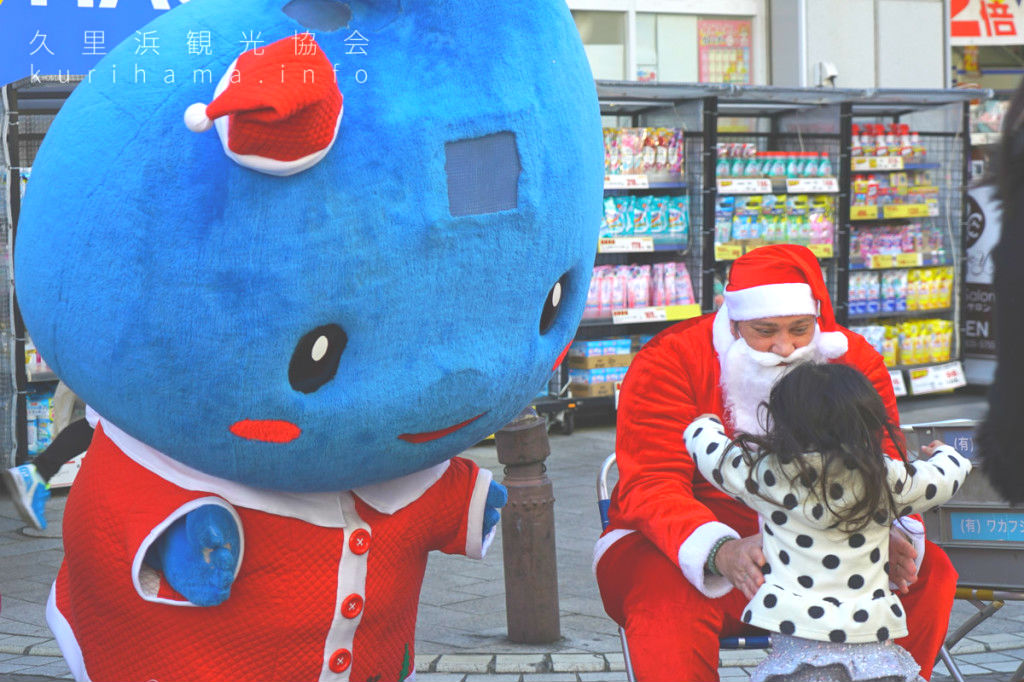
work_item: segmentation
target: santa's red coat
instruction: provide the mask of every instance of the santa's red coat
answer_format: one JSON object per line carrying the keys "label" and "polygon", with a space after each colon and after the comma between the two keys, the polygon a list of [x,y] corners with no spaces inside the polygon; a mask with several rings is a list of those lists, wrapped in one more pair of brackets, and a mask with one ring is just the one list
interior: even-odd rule
{"label": "santa's red coat", "polygon": [[[728,434],[733,435],[723,401],[720,361],[713,342],[714,313],[673,325],[646,345],[632,363],[620,395],[616,452],[620,480],[612,495],[609,513],[610,524],[598,546],[597,559],[611,542],[628,530],[639,531],[675,563],[681,547],[702,524],[722,522],[745,537],[759,532],[756,512],[716,489],[701,476],[685,448],[682,434],[688,424],[703,413],[724,416]],[[894,424],[900,423],[891,378],[878,352],[861,336],[837,327],[848,338],[848,351],[835,361],[853,366],[865,374],[878,391]]]}
{"label": "santa's red coat", "polygon": [[[101,422],[67,504],[64,519],[65,558],[52,595],[47,617],[76,678],[98,680],[193,680],[399,680],[413,670],[414,630],[420,589],[429,550],[480,556],[483,506],[491,476],[468,460],[456,458],[394,486],[373,486],[362,497],[351,492],[302,495],[258,491],[207,476],[189,483],[186,468],[142,446],[122,451],[125,434]],[[165,526],[196,505],[217,503],[236,513],[242,527],[243,547],[239,570],[229,598],[220,606],[205,608],[190,605],[141,562],[146,549]],[[176,480],[177,486],[152,470]]]}

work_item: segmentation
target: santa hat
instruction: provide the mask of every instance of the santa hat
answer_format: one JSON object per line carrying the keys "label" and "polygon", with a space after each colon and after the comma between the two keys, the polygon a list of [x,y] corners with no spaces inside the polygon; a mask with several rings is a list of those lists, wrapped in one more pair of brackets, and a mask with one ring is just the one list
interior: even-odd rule
{"label": "santa hat", "polygon": [[290,175],[308,169],[324,158],[337,138],[342,112],[343,97],[338,88],[332,65],[310,34],[298,34],[255,50],[244,52],[230,66],[215,91],[215,97],[210,104],[195,103],[185,111],[185,123],[192,132],[206,132],[215,123],[226,154],[240,165],[272,175]]}
{"label": "santa hat", "polygon": [[837,327],[830,298],[817,258],[807,247],[790,244],[762,246],[751,251],[735,261],[730,272],[729,282],[724,293],[725,306],[729,320],[740,321],[769,317],[804,315],[815,315],[820,332],[819,347],[829,357],[837,357],[846,352],[848,344],[846,337]]}

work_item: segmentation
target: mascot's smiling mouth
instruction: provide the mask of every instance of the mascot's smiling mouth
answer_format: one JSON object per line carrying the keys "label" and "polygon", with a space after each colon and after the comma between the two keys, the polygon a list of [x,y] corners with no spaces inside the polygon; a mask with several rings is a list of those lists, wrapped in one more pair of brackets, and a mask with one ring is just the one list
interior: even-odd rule
{"label": "mascot's smiling mouth", "polygon": [[484,412],[463,422],[439,431],[428,432],[412,434],[402,434],[398,436],[399,439],[416,444],[427,442],[442,438],[464,427],[482,417],[487,412]]}
{"label": "mascot's smiling mouth", "polygon": [[241,420],[231,425],[230,432],[239,437],[252,440],[275,443],[286,443],[294,440],[301,435],[301,429],[290,422],[279,420]]}

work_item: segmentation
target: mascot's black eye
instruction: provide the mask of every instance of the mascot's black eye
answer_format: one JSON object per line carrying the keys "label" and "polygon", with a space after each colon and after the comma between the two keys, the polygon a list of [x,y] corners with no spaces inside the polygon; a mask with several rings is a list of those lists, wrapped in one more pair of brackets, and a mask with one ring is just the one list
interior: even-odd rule
{"label": "mascot's black eye", "polygon": [[312,393],[332,379],[335,375],[343,352],[347,344],[347,334],[337,325],[331,324],[314,329],[302,337],[297,345],[290,362],[288,375],[291,386],[296,390],[305,393]]}
{"label": "mascot's black eye", "polygon": [[564,274],[560,279],[552,288],[549,292],[545,302],[540,321],[540,330],[541,334],[545,334],[552,326],[558,315],[565,292],[568,274]]}
{"label": "mascot's black eye", "polygon": [[287,15],[299,23],[305,28],[312,31],[332,32],[348,25],[352,17],[352,11],[348,4],[339,0],[292,0],[281,10]]}

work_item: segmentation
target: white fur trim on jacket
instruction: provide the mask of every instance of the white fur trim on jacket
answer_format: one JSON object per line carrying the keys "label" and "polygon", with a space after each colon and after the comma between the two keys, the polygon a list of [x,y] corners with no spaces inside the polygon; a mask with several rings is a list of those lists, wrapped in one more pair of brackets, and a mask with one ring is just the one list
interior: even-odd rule
{"label": "white fur trim on jacket", "polygon": [[811,293],[811,287],[805,282],[768,284],[733,291],[725,290],[724,299],[731,311],[730,319],[740,321],[768,317],[800,315],[818,315],[818,305]]}
{"label": "white fur trim on jacket", "polygon": [[715,521],[706,523],[695,529],[679,548],[678,555],[678,563],[686,579],[704,595],[713,599],[723,596],[733,589],[733,585],[724,576],[711,576],[706,574],[704,569],[711,550],[715,543],[723,537],[739,539],[739,534],[730,527],[720,522]]}

